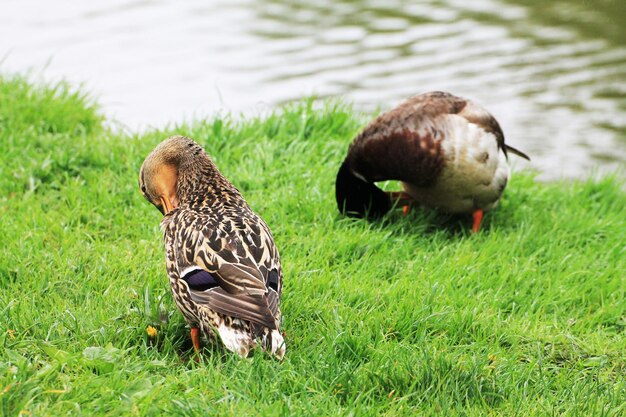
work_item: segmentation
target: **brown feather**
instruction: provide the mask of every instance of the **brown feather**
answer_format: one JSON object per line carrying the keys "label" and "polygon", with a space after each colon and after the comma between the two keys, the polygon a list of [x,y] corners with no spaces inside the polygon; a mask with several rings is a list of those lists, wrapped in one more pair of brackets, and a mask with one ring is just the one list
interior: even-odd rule
{"label": "brown feather", "polygon": [[269,291],[267,295],[261,296],[256,296],[242,295],[234,296],[225,291],[222,287],[204,291],[198,291],[190,290],[192,300],[197,303],[205,305],[213,310],[225,315],[258,324],[273,330],[278,328],[275,317],[278,313],[278,295],[273,291]]}

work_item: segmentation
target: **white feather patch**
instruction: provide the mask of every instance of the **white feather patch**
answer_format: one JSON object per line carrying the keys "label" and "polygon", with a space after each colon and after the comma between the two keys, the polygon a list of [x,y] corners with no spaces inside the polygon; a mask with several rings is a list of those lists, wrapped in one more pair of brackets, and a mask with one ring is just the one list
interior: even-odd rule
{"label": "white feather patch", "polygon": [[222,323],[217,329],[217,331],[223,343],[227,349],[238,354],[242,357],[247,357],[250,350],[254,347],[256,343],[247,332],[231,328]]}
{"label": "white feather patch", "polygon": [[282,336],[278,330],[271,330],[271,353],[275,355],[278,359],[282,359],[284,357],[286,349],[286,345]]}
{"label": "white feather patch", "polygon": [[183,277],[192,272],[198,270],[204,270],[200,266],[194,265],[186,268],[181,271],[180,272],[180,276]]}
{"label": "white feather patch", "polygon": [[442,150],[445,156],[445,165],[436,182],[433,186],[423,188],[404,183],[405,190],[423,205],[440,209],[453,213],[471,212],[478,208],[489,210],[495,207],[501,195],[510,173],[509,167],[505,155],[498,147],[495,135],[457,115],[447,115],[444,119],[439,119],[437,128],[443,132],[443,138],[441,142]]}

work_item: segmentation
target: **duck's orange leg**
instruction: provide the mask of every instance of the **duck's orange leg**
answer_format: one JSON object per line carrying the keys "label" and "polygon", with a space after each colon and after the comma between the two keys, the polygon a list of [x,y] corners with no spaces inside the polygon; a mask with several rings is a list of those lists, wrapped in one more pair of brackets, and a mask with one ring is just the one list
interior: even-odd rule
{"label": "duck's orange leg", "polygon": [[196,353],[200,353],[200,331],[198,327],[191,327],[191,329],[190,333],[193,346]]}
{"label": "duck's orange leg", "polygon": [[484,211],[482,209],[478,209],[473,212],[473,220],[472,233],[476,233],[480,230],[480,226],[483,218]]}

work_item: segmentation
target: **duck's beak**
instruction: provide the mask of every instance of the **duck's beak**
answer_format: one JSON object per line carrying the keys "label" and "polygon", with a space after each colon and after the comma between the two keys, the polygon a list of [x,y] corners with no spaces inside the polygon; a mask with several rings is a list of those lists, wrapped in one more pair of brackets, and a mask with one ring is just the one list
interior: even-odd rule
{"label": "duck's beak", "polygon": [[166,196],[161,196],[160,199],[161,206],[163,214],[166,215],[170,213],[175,207],[175,206],[171,200]]}

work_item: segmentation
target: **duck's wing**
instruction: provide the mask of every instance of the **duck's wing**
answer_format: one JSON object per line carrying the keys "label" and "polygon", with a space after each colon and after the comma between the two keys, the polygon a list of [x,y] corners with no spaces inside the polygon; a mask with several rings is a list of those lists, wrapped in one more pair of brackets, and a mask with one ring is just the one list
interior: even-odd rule
{"label": "duck's wing", "polygon": [[[252,322],[273,329],[277,328],[276,318],[278,314],[279,299],[282,280],[282,272],[278,255],[273,239],[267,227],[258,216],[244,209],[238,214],[242,217],[232,219],[227,216],[215,216],[182,209],[177,218],[184,219],[179,226],[171,249],[176,260],[180,278],[187,282],[192,301],[203,304],[220,313]],[[191,279],[193,273],[196,285]]]}
{"label": "duck's wing", "polygon": [[418,186],[427,186],[433,183],[441,171],[445,163],[442,142],[448,133],[440,117],[461,111],[464,104],[463,99],[444,93],[428,93],[412,97],[391,110],[380,115],[371,122],[359,133],[350,146],[346,162],[353,174],[370,182],[389,180],[406,181]]}
{"label": "duck's wing", "polygon": [[273,330],[278,328],[276,318],[278,314],[279,300],[278,294],[271,289],[265,296],[258,296],[240,295],[234,296],[219,286],[213,289],[202,291],[190,290],[191,300],[198,304],[203,304],[220,313],[225,315],[258,324]]}
{"label": "duck's wing", "polygon": [[[502,130],[496,119],[481,106],[469,100],[443,92],[429,92],[412,97],[393,109],[380,115],[361,131],[350,146],[346,160],[352,172],[370,182],[389,180],[397,180],[406,181],[418,186],[428,186],[435,180],[445,164],[444,148],[442,143],[448,135],[453,134],[454,124],[463,119],[480,127],[495,136],[498,146],[504,153],[508,151],[528,159],[524,153],[505,144]],[[449,117],[453,115],[462,117]]]}

